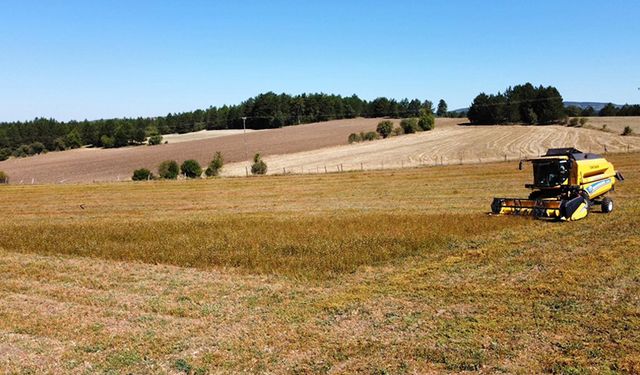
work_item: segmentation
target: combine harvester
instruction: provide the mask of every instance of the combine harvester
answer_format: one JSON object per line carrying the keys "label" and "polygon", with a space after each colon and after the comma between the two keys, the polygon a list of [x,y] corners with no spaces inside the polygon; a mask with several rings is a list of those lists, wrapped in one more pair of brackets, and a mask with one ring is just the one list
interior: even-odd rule
{"label": "combine harvester", "polygon": [[562,220],[573,221],[584,218],[592,207],[599,205],[603,213],[610,213],[613,209],[613,200],[603,195],[613,190],[616,182],[623,180],[623,176],[615,170],[613,165],[601,156],[589,153],[584,153],[574,148],[560,148],[558,149],[549,149],[546,154],[538,158],[521,160],[519,168],[522,171],[524,162],[531,162],[533,166],[534,183],[524,186],[533,190],[530,194],[528,199],[512,198],[494,198],[491,207],[493,214],[505,214],[528,215],[540,218],[553,218]]}

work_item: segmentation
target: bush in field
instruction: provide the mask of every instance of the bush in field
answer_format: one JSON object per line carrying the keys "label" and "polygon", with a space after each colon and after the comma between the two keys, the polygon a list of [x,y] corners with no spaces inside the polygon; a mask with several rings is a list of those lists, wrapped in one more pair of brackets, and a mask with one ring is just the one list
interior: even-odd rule
{"label": "bush in field", "polygon": [[110,137],[106,135],[102,135],[100,139],[100,141],[103,147],[106,148],[113,148],[115,145],[115,141],[113,137]]}
{"label": "bush in field", "polygon": [[405,134],[410,134],[415,133],[421,130],[418,124],[418,120],[415,118],[412,118],[408,119],[403,119],[400,124]]}
{"label": "bush in field", "polygon": [[5,172],[1,171],[0,172],[0,184],[8,184],[9,180],[9,178],[7,174]]}
{"label": "bush in field", "polygon": [[64,137],[64,142],[66,146],[66,148],[73,149],[82,147],[83,143],[82,139],[77,129],[75,129],[71,131]]}
{"label": "bush in field", "polygon": [[371,141],[379,139],[380,135],[376,132],[371,131],[371,132],[364,133],[362,136],[363,141]]}
{"label": "bush in field", "polygon": [[435,125],[435,119],[432,113],[428,111],[422,110],[418,121],[418,125],[420,129],[424,131],[428,131],[434,129]]}
{"label": "bush in field", "polygon": [[56,138],[53,142],[53,147],[55,151],[65,151],[67,147],[64,138],[60,137],[58,138]]}
{"label": "bush in field", "polygon": [[30,155],[31,149],[29,146],[25,145],[22,145],[12,152],[13,156],[18,157],[25,157]]}
{"label": "bush in field", "polygon": [[258,153],[256,153],[253,160],[254,162],[251,167],[251,173],[255,175],[262,175],[266,174],[267,170],[267,166],[265,162],[262,159],[261,155]]}
{"label": "bush in field", "polygon": [[43,143],[39,142],[34,142],[29,145],[30,150],[30,154],[33,155],[39,154],[43,153],[47,151],[46,148]]}
{"label": "bush in field", "polygon": [[12,154],[10,149],[8,148],[3,148],[1,149],[0,150],[0,161],[3,161],[8,159],[11,155]]}
{"label": "bush in field", "polygon": [[588,121],[588,119],[584,117],[581,117],[579,120],[580,127],[581,126],[585,126]]}
{"label": "bush in field", "polygon": [[163,179],[176,179],[180,172],[179,166],[177,162],[172,160],[168,160],[161,163],[158,168],[158,176]]}
{"label": "bush in field", "polygon": [[361,136],[355,133],[351,133],[348,137],[348,142],[349,144],[356,143],[362,141]]}
{"label": "bush in field", "polygon": [[395,127],[392,132],[392,135],[397,136],[404,134],[403,128],[401,127]]}
{"label": "bush in field", "polygon": [[389,121],[390,120],[386,120],[379,123],[376,130],[379,135],[383,138],[387,138],[392,133],[393,129],[393,122]]}
{"label": "bush in field", "polygon": [[625,136],[632,135],[633,133],[633,131],[630,126],[625,126],[624,131],[623,129],[622,135]]}
{"label": "bush in field", "polygon": [[181,166],[181,172],[188,178],[200,178],[202,174],[202,169],[200,165],[196,160],[191,159],[183,162]]}
{"label": "bush in field", "polygon": [[140,181],[149,180],[153,178],[153,174],[149,170],[145,168],[140,168],[142,169],[138,169],[133,172],[132,180],[135,181]]}
{"label": "bush in field", "polygon": [[152,146],[161,144],[163,139],[163,136],[159,134],[153,134],[155,135],[151,135],[148,140],[148,145]]}
{"label": "bush in field", "polygon": [[206,169],[205,174],[208,177],[218,176],[221,169],[222,169],[224,162],[223,156],[222,156],[221,152],[216,152],[213,159],[209,164],[208,168]]}
{"label": "bush in field", "polygon": [[575,117],[574,117],[570,119],[568,123],[568,126],[573,127],[577,127],[579,124],[579,119]]}

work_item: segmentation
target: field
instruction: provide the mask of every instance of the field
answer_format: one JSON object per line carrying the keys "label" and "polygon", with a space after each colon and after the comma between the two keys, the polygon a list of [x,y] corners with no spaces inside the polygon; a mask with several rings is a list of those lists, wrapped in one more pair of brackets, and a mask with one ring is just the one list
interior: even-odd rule
{"label": "field", "polygon": [[209,372],[292,373],[422,373],[475,370],[491,373],[637,373],[640,369],[640,167],[638,153],[609,155],[627,179],[613,195],[618,208],[610,215],[594,213],[579,223],[557,223],[518,218],[489,217],[486,213],[493,195],[526,195],[522,185],[530,180],[530,171],[517,171],[515,162],[296,176],[275,176],[188,181],[0,187],[3,207],[0,227],[0,367],[4,372],[149,373]]}
{"label": "field", "polygon": [[640,134],[640,118],[636,117],[588,117],[588,121],[586,127],[600,130],[605,125],[607,125],[605,129],[616,134],[621,134],[626,126],[630,126],[635,134]]}
{"label": "field", "polygon": [[[245,136],[241,134],[199,139],[183,142],[177,142],[150,147],[130,147],[115,149],[92,149],[86,148],[61,152],[56,152],[19,159],[10,159],[0,163],[0,169],[8,173],[13,184],[50,183],[64,183],[130,180],[133,170],[144,167],[156,171],[158,166],[162,161],[170,159],[178,160],[195,159],[204,165],[210,161],[216,151],[223,152],[226,162],[235,162],[250,159],[256,151],[266,155],[291,153],[345,144],[349,133],[374,130],[379,119],[356,119],[349,120],[330,121],[316,124],[302,125],[264,131],[248,132],[246,138],[248,159],[245,154]],[[194,137],[187,134],[178,137]]]}
{"label": "field", "polygon": [[[163,136],[163,142],[172,143],[177,143],[194,141],[233,135],[243,134],[244,131],[241,129],[228,129],[226,130],[203,130],[195,132],[186,133],[182,134],[167,134]],[[246,132],[253,132],[256,130],[247,129]]]}
{"label": "field", "polygon": [[[326,171],[347,170],[397,168],[424,165],[472,163],[511,160],[518,160],[524,157],[542,155],[548,148],[572,146],[582,150],[599,153],[614,152],[625,152],[629,150],[640,150],[640,137],[631,136],[623,137],[620,133],[606,132],[593,129],[556,126],[459,126],[460,119],[438,119],[436,129],[432,131],[400,136],[377,141],[331,147],[282,155],[273,155],[265,158],[270,173],[324,173],[326,166]],[[234,163],[226,167],[222,174],[229,176],[245,176],[247,163]],[[620,125],[632,123],[640,127],[640,118],[630,118],[625,121],[608,121],[616,118],[604,118],[592,122],[597,125],[603,121]]]}
{"label": "field", "polygon": [[640,136],[622,137],[617,129],[626,123],[637,129],[640,125],[640,118],[590,118],[589,126],[600,129],[602,124],[608,123],[612,132],[605,132],[597,129],[554,126],[459,126],[465,119],[437,119],[434,131],[351,145],[346,144],[349,133],[374,130],[381,119],[363,119],[341,120],[247,133],[245,150],[245,136],[241,134],[218,136],[225,133],[207,132],[168,136],[169,144],[150,147],[131,147],[119,149],[85,149],[50,153],[22,159],[11,159],[0,163],[0,169],[8,173],[13,184],[64,183],[129,180],[134,169],[145,167],[155,172],[161,162],[168,159],[181,161],[193,158],[205,166],[217,151],[221,151],[228,165],[222,173],[227,176],[244,176],[247,172],[248,161],[257,151],[265,155],[271,173],[282,174],[286,172],[302,173],[336,171],[339,165],[342,170],[393,168],[422,165],[473,163],[492,161],[515,160],[524,156],[540,155],[549,147],[575,146],[585,151],[601,152],[615,152],[640,150]]}

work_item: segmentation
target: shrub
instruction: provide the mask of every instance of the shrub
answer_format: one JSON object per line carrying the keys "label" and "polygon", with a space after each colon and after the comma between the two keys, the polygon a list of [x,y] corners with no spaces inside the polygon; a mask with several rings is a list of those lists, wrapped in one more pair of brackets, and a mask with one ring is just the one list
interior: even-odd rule
{"label": "shrub", "polygon": [[266,174],[267,170],[267,166],[265,162],[262,160],[261,155],[258,153],[255,155],[253,160],[254,162],[251,167],[251,173],[255,175],[262,175]]}
{"label": "shrub", "polygon": [[161,163],[158,168],[158,174],[160,178],[165,179],[176,179],[180,172],[180,169],[177,162],[172,160],[168,160]]}
{"label": "shrub", "polygon": [[113,137],[110,137],[106,135],[102,135],[100,138],[100,141],[103,147],[106,148],[111,148],[115,146],[115,141]]}
{"label": "shrub", "polygon": [[624,131],[623,129],[622,135],[625,136],[632,135],[633,133],[633,131],[630,126],[625,126]]}
{"label": "shrub", "polygon": [[435,119],[432,113],[423,110],[421,113],[418,123],[419,128],[425,131],[428,131],[434,129],[435,125]]}
{"label": "shrub", "polygon": [[558,123],[560,124],[558,125],[567,125],[568,121],[569,118],[566,115],[564,116],[560,119]]}
{"label": "shrub", "polygon": [[0,171],[0,184],[8,184],[9,180],[9,176],[5,173],[6,172]]}
{"label": "shrub", "polygon": [[389,121],[390,120],[386,120],[379,123],[376,130],[379,135],[383,138],[387,138],[392,133],[393,129],[393,122]]}
{"label": "shrub", "polygon": [[408,134],[415,133],[421,130],[421,129],[418,124],[418,120],[415,118],[411,118],[409,119],[403,119],[400,124],[405,134]]}
{"label": "shrub", "polygon": [[585,126],[588,121],[588,119],[584,117],[581,117],[579,120],[580,127],[581,126]]}
{"label": "shrub", "polygon": [[376,132],[371,131],[363,134],[362,139],[365,141],[372,141],[378,139],[379,139],[379,134]]}
{"label": "shrub", "polygon": [[404,134],[403,128],[401,127],[398,127],[394,128],[392,133],[394,136],[398,136]]}
{"label": "shrub", "polygon": [[153,145],[158,145],[162,143],[163,137],[162,135],[158,134],[153,134],[155,135],[151,135],[148,140],[148,145],[152,146]]}
{"label": "shrub", "polygon": [[196,160],[190,159],[185,161],[184,161],[182,165],[181,166],[181,172],[188,178],[200,178],[202,174],[202,169],[200,165]]}
{"label": "shrub", "polygon": [[30,155],[31,150],[29,146],[25,145],[22,145],[17,148],[17,149],[13,151],[13,156],[18,157],[25,157],[29,155]]}
{"label": "shrub", "polygon": [[140,168],[142,169],[138,169],[133,172],[132,180],[135,181],[140,181],[149,180],[153,178],[152,174],[149,170],[145,168]]}
{"label": "shrub", "polygon": [[77,129],[74,129],[66,135],[64,140],[67,148],[73,149],[82,147],[83,143],[79,133]]}
{"label": "shrub", "polygon": [[34,142],[29,146],[30,150],[29,154],[32,155],[40,154],[44,152],[46,152],[46,148],[43,143],[39,142]]}
{"label": "shrub", "polygon": [[607,128],[607,124],[603,124],[601,128],[602,131],[606,131],[608,130]]}
{"label": "shrub", "polygon": [[578,126],[579,122],[579,119],[575,117],[569,120],[568,126],[573,127],[574,127]]}
{"label": "shrub", "polygon": [[53,142],[53,146],[54,150],[58,151],[62,151],[66,150],[66,144],[64,138],[60,137],[58,138],[56,138]]}
{"label": "shrub", "polygon": [[351,144],[355,142],[359,142],[362,140],[360,136],[359,135],[355,133],[351,133],[348,137],[348,143]]}
{"label": "shrub", "polygon": [[206,176],[209,177],[217,176],[222,168],[224,163],[224,160],[222,155],[220,152],[216,152],[212,161],[210,162],[208,167],[205,172]]}
{"label": "shrub", "polygon": [[0,161],[2,161],[6,160],[10,157],[12,153],[10,149],[8,148],[3,148],[1,149],[0,150]]}

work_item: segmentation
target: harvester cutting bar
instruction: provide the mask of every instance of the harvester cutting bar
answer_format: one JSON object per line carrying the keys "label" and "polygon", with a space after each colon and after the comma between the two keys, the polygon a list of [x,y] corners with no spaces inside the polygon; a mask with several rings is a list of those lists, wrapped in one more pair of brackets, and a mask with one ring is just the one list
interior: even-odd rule
{"label": "harvester cutting bar", "polygon": [[505,198],[494,198],[491,206],[493,214],[504,214],[521,215],[539,217],[560,217],[561,200],[555,199],[539,199]]}

